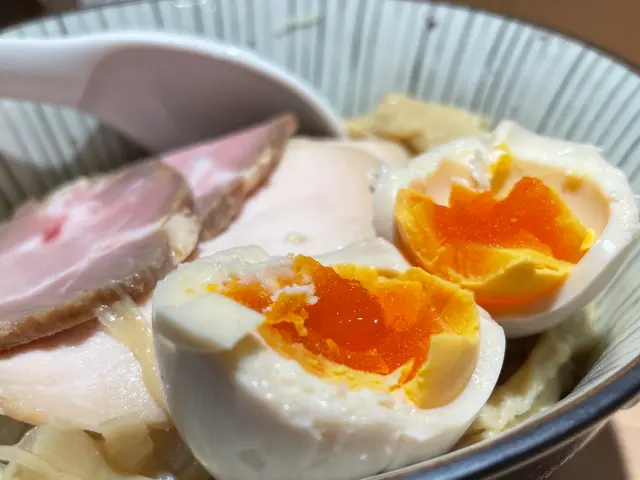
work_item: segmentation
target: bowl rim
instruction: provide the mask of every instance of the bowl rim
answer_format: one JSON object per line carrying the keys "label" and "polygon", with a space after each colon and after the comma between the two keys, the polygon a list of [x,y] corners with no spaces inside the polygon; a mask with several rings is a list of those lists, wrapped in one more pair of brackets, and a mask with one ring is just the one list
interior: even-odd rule
{"label": "bowl rim", "polygon": [[562,446],[601,424],[635,398],[640,391],[640,356],[637,356],[621,370],[591,390],[583,392],[570,401],[545,415],[537,417],[511,430],[507,430],[491,441],[483,442],[452,452],[441,458],[436,458],[428,461],[428,465],[416,464],[382,478],[386,480],[474,480],[482,478],[494,478],[509,471],[534,462],[545,454]]}
{"label": "bowl rim", "polygon": [[[440,5],[449,9],[480,13],[492,17],[536,28],[545,33],[577,43],[587,47],[599,55],[607,57],[640,77],[640,65],[636,65],[621,55],[606,48],[598,45],[591,41],[581,38],[577,35],[563,29],[555,29],[533,20],[525,19],[509,14],[501,13],[484,6],[471,6],[464,4],[453,4],[453,0],[379,0],[424,4]],[[44,21],[48,19],[61,17],[90,11],[117,8],[134,4],[150,3],[150,0],[116,0],[115,2],[103,5],[92,5],[60,11],[46,12],[37,17],[23,20],[6,25],[0,28],[0,33],[15,28]],[[155,3],[167,0],[151,0]]]}
{"label": "bowl rim", "polygon": [[[481,442],[433,459],[373,477],[382,480],[475,480],[483,478],[496,478],[522,466],[529,464],[553,450],[559,448],[590,430],[594,430],[615,413],[640,396],[640,354],[632,359],[620,370],[590,390],[582,392],[574,398],[545,415],[536,417],[488,442]],[[532,27],[543,33],[581,46],[601,57],[607,58],[627,70],[630,74],[640,77],[640,68],[619,55],[565,31],[554,29],[533,21],[518,18],[512,15],[498,13],[487,8],[464,5],[453,5],[450,0],[386,0],[422,4],[435,4],[451,10],[469,12],[520,25]],[[0,34],[9,30],[39,23],[51,19],[90,12],[121,8],[135,4],[159,3],[166,0],[118,0],[114,3],[86,7],[59,12],[51,12],[39,17],[22,21],[0,28]]]}

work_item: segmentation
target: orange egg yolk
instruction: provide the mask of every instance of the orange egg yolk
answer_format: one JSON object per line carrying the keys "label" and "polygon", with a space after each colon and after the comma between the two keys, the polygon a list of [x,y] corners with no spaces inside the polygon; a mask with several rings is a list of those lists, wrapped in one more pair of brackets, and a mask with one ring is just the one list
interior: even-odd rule
{"label": "orange egg yolk", "polygon": [[[281,291],[274,296],[258,280],[245,283],[233,280],[223,285],[219,292],[252,309],[265,314],[263,337],[268,340],[275,331],[285,344],[301,344],[310,352],[333,362],[359,371],[387,375],[410,362],[412,367],[401,381],[409,381],[427,358],[431,335],[442,332],[444,328],[437,318],[438,301],[444,306],[452,294],[442,293],[439,301],[436,292],[430,291],[417,279],[425,273],[417,268],[398,277],[381,281],[376,270],[370,268],[361,282],[353,271],[341,275],[339,267],[333,268],[324,266],[312,258],[300,255],[293,258],[291,277],[277,278]],[[313,286],[313,301],[307,293],[294,290],[299,286]]]}
{"label": "orange egg yolk", "polygon": [[506,248],[522,248],[531,249],[552,257],[576,264],[586,252],[582,248],[586,232],[584,228],[575,228],[577,223],[560,197],[551,189],[538,179],[524,176],[514,186],[504,199],[496,199],[491,192],[481,192],[473,191],[458,184],[453,184],[448,206],[434,205],[433,220],[433,228],[441,242],[452,244],[471,243]]}
{"label": "orange egg yolk", "polygon": [[557,193],[538,179],[530,177],[520,178],[505,197],[497,197],[490,191],[475,191],[458,184],[452,184],[448,205],[440,205],[421,191],[419,186],[399,190],[396,198],[395,215],[403,249],[409,257],[428,272],[455,283],[474,292],[477,303],[486,308],[494,315],[507,314],[556,290],[587,251],[594,236],[571,211]]}

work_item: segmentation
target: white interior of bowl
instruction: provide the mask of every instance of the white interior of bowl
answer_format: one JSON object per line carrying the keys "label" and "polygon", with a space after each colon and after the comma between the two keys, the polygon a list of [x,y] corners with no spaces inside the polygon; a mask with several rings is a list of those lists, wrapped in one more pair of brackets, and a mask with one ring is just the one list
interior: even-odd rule
{"label": "white interior of bowl", "polygon": [[[162,30],[194,34],[248,47],[312,83],[347,117],[369,111],[386,93],[405,92],[415,97],[451,104],[499,119],[510,118],[537,132],[602,146],[605,156],[627,174],[635,191],[640,187],[640,78],[626,68],[584,46],[529,26],[461,9],[420,3],[393,1],[292,0],[287,2],[258,0],[203,0],[193,1],[163,0],[121,5],[72,14],[22,26],[3,32],[6,37],[55,37],[118,29]],[[113,167],[138,157],[140,150],[92,118],[74,111],[44,105],[2,101],[0,105],[0,215],[6,215],[27,196],[37,195],[73,176]],[[640,290],[636,288],[640,259],[637,246],[633,248],[621,272],[605,290],[598,304],[598,327],[609,341],[596,362],[565,402],[613,376],[640,353]]]}

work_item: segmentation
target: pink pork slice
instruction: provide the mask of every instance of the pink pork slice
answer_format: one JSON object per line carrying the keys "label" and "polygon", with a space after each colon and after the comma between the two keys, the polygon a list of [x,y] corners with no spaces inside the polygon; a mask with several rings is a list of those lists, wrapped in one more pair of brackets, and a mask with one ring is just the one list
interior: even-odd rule
{"label": "pink pork slice", "polygon": [[215,141],[194,146],[163,156],[162,161],[180,172],[186,178],[193,193],[197,211],[202,223],[201,240],[211,239],[227,228],[240,212],[246,198],[257,186],[262,183],[279,161],[290,137],[297,130],[298,124],[296,117],[287,113],[241,131],[230,134]]}
{"label": "pink pork slice", "polygon": [[[368,176],[370,169],[384,163],[407,163],[407,153],[392,144],[376,141],[331,142],[293,139],[287,146],[284,157],[269,177],[253,194],[235,222],[221,235],[210,241],[200,243],[200,255],[206,255],[220,249],[251,244],[258,244],[272,254],[293,253],[318,254],[373,235],[372,219],[373,211]],[[131,351],[93,321],[0,355],[0,413],[31,424],[39,424],[55,418],[66,420],[90,427],[124,415],[137,415],[143,422],[160,423],[167,421],[166,413],[155,403],[145,386],[140,366]],[[150,303],[143,298],[138,301],[141,316],[146,322],[151,322]]]}
{"label": "pink pork slice", "polygon": [[61,188],[41,203],[30,203],[19,209],[13,219],[0,227],[0,265],[4,272],[18,272],[0,279],[0,350],[11,348],[55,333],[92,319],[97,306],[111,303],[124,292],[136,299],[150,292],[158,280],[193,251],[199,232],[205,239],[225,229],[238,214],[245,198],[264,179],[279,160],[287,140],[297,127],[297,121],[293,115],[284,115],[214,141],[183,149],[163,157],[161,162],[148,161],[115,173],[90,179],[82,179]]}
{"label": "pink pork slice", "polygon": [[[194,248],[199,228],[194,209],[207,226],[205,237],[225,228],[238,213],[246,196],[267,177],[279,160],[288,138],[298,128],[295,116],[282,116],[220,139],[171,153],[158,162],[148,162],[102,178],[83,179],[62,188],[41,203],[30,203],[19,210],[12,220],[0,226],[1,265],[10,268],[29,266],[24,275],[4,293],[5,308],[0,304],[0,350],[5,349],[0,355],[0,413],[36,425],[54,418],[63,418],[89,426],[126,414],[139,413],[142,419],[152,423],[166,420],[165,412],[151,398],[142,381],[140,367],[130,351],[100,327],[94,317],[95,307],[112,301],[126,292],[144,306],[144,296],[166,272],[189,255]],[[176,207],[189,204],[183,215],[172,215],[172,199],[177,199]],[[16,312],[18,304],[28,313]],[[167,249],[167,232],[171,241]],[[196,200],[192,206],[191,191]]]}
{"label": "pink pork slice", "polygon": [[39,203],[29,203],[18,210],[13,219],[0,226],[0,318],[0,351],[48,336],[95,318],[95,307],[117,300],[123,292],[137,299],[151,292],[157,281],[192,252],[197,242],[199,225],[192,208],[192,197],[188,186],[180,174],[159,162],[143,162],[115,173],[81,179],[60,188]]}

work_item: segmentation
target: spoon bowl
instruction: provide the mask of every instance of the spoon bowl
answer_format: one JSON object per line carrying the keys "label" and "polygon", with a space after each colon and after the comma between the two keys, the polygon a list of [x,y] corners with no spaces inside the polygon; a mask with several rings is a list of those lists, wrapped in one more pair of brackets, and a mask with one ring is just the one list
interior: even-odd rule
{"label": "spoon bowl", "polygon": [[343,132],[340,117],[316,91],[295,77],[248,51],[208,40],[160,32],[138,32],[126,31],[47,40],[6,38],[0,40],[0,62],[3,80],[0,84],[0,98],[7,98],[57,104],[88,112],[152,152],[161,152],[214,137],[263,121],[272,116],[287,112],[295,114],[300,119],[300,133],[316,136],[341,136]]}

